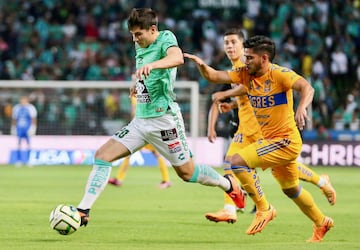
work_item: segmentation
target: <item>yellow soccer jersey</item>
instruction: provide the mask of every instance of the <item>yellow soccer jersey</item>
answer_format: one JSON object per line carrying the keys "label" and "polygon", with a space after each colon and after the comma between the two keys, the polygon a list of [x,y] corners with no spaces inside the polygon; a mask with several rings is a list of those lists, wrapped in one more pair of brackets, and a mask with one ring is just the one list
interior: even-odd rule
{"label": "yellow soccer jersey", "polygon": [[[236,99],[239,109],[238,108],[239,126],[237,132],[237,133],[241,133],[245,135],[245,136],[249,136],[254,134],[260,130],[260,128],[256,119],[254,115],[254,111],[247,96],[237,96]],[[233,65],[233,69],[239,68],[240,67],[244,67],[242,66],[246,65],[239,60]]]}
{"label": "yellow soccer jersey", "polygon": [[293,93],[291,87],[301,76],[289,69],[272,63],[271,65],[265,74],[259,77],[255,77],[248,74],[246,67],[241,67],[229,72],[229,76],[234,83],[243,83],[248,89],[248,96],[258,122],[261,128],[264,138],[289,137],[294,136],[299,138],[300,135],[295,123],[293,107]]}

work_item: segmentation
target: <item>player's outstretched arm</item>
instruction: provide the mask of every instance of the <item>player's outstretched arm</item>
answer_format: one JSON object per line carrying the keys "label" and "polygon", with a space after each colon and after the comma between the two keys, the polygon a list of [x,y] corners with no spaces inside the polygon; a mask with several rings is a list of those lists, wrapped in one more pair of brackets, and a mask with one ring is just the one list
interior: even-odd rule
{"label": "player's outstretched arm", "polygon": [[207,80],[212,83],[222,84],[227,83],[232,83],[227,71],[224,71],[216,70],[210,66],[205,63],[202,59],[192,54],[186,53],[184,53],[184,58],[187,58],[191,60],[196,64],[199,71],[203,77]]}

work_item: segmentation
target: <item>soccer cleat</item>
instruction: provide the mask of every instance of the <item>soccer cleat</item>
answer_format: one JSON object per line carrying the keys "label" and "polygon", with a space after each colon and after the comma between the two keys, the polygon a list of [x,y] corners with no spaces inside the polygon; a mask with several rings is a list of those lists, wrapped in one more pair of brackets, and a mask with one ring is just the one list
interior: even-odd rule
{"label": "soccer cleat", "polygon": [[236,213],[232,213],[225,209],[222,209],[218,211],[213,213],[206,213],[205,216],[208,220],[215,222],[223,222],[234,223],[237,221],[237,217]]}
{"label": "soccer cleat", "polygon": [[109,184],[120,187],[121,185],[122,187],[122,182],[119,180],[115,178],[110,178],[108,181]]}
{"label": "soccer cleat", "polygon": [[161,189],[165,189],[171,187],[172,183],[171,185],[171,182],[166,181],[162,181],[159,185],[158,187]]}
{"label": "soccer cleat", "polygon": [[311,237],[311,238],[308,239],[307,242],[321,242],[326,233],[334,226],[334,224],[333,220],[329,217],[325,217],[322,225],[318,227],[315,225],[313,225],[313,233]]}
{"label": "soccer cleat", "polygon": [[276,217],[276,211],[274,207],[270,205],[270,207],[268,210],[264,211],[256,211],[256,214],[254,219],[251,224],[248,228],[246,232],[246,234],[251,235],[253,235],[257,233],[262,231],[271,220]]}
{"label": "soccer cleat", "polygon": [[326,197],[330,205],[334,205],[336,201],[336,192],[332,185],[330,181],[330,179],[328,175],[321,175],[319,176],[325,180],[325,184],[321,189],[323,193]]}
{"label": "soccer cleat", "polygon": [[81,218],[81,222],[80,226],[87,226],[88,223],[90,219],[89,216],[90,209],[83,209],[77,208],[77,209],[79,213]]}
{"label": "soccer cleat", "polygon": [[231,187],[229,191],[226,191],[226,192],[233,201],[238,208],[240,209],[245,208],[246,202],[246,192],[242,190],[234,178],[231,174],[227,174],[223,176],[228,179]]}

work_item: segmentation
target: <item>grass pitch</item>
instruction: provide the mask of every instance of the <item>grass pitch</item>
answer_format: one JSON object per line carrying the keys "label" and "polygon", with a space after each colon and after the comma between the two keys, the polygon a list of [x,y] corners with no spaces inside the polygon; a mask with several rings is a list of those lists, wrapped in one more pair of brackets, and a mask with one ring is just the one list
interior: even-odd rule
{"label": "grass pitch", "polygon": [[[169,249],[173,250],[182,249],[290,249],[294,250],[299,249],[360,249],[359,231],[360,219],[360,168],[329,168],[321,167],[313,168],[319,173],[328,173],[337,192],[338,197],[336,206],[330,206],[317,187],[307,183],[302,185],[311,192],[324,213],[334,218],[335,226],[326,236],[324,242],[313,244],[304,242],[312,234],[312,224],[289,199],[284,196],[269,171],[259,173],[267,197],[277,210],[278,214],[262,233],[251,236],[246,235],[245,231],[254,216],[247,211],[243,214],[238,213],[238,222],[234,224],[208,222],[204,217],[205,212],[215,211],[223,206],[223,194],[220,189],[193,184],[185,183],[176,176],[174,171],[170,168],[170,175],[173,186],[165,190],[160,190],[156,187],[160,180],[158,168],[132,167],[129,171],[125,184],[121,187],[108,186],[95,204],[91,212],[91,220],[88,226],[69,236],[63,236],[50,229],[48,220],[50,212],[55,206],[61,203],[77,205],[82,197],[86,180],[91,167],[85,166],[47,166],[30,168],[24,167],[0,166],[0,218],[0,249],[84,249],[88,250],[117,249]],[[252,203],[249,199],[248,211],[252,208]],[[112,177],[116,172],[114,168]]]}

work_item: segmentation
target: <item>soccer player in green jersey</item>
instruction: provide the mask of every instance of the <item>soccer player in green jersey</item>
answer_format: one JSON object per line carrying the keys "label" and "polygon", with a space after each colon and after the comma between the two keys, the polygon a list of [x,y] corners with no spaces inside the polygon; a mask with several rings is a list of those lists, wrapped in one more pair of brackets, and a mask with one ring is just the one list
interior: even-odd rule
{"label": "soccer player in green jersey", "polygon": [[179,107],[175,100],[175,94],[173,90],[178,66],[184,63],[183,55],[175,36],[170,30],[159,31],[157,14],[151,9],[145,8],[132,10],[128,19],[128,28],[135,44],[136,54],[136,68],[135,75],[137,79],[135,87],[131,89],[131,94],[136,96],[137,101],[135,116],[130,123],[118,131],[103,145],[95,153],[95,159],[86,186],[84,195],[78,207],[81,217],[81,225],[87,225],[89,218],[89,211],[96,200],[104,189],[110,177],[112,161],[128,156],[148,143],[153,145],[157,151],[170,162],[180,178],[187,182],[194,182],[209,186],[218,186],[228,194],[239,208],[244,207],[245,195],[231,175],[222,176],[209,166],[194,164],[187,141],[182,115]]}

